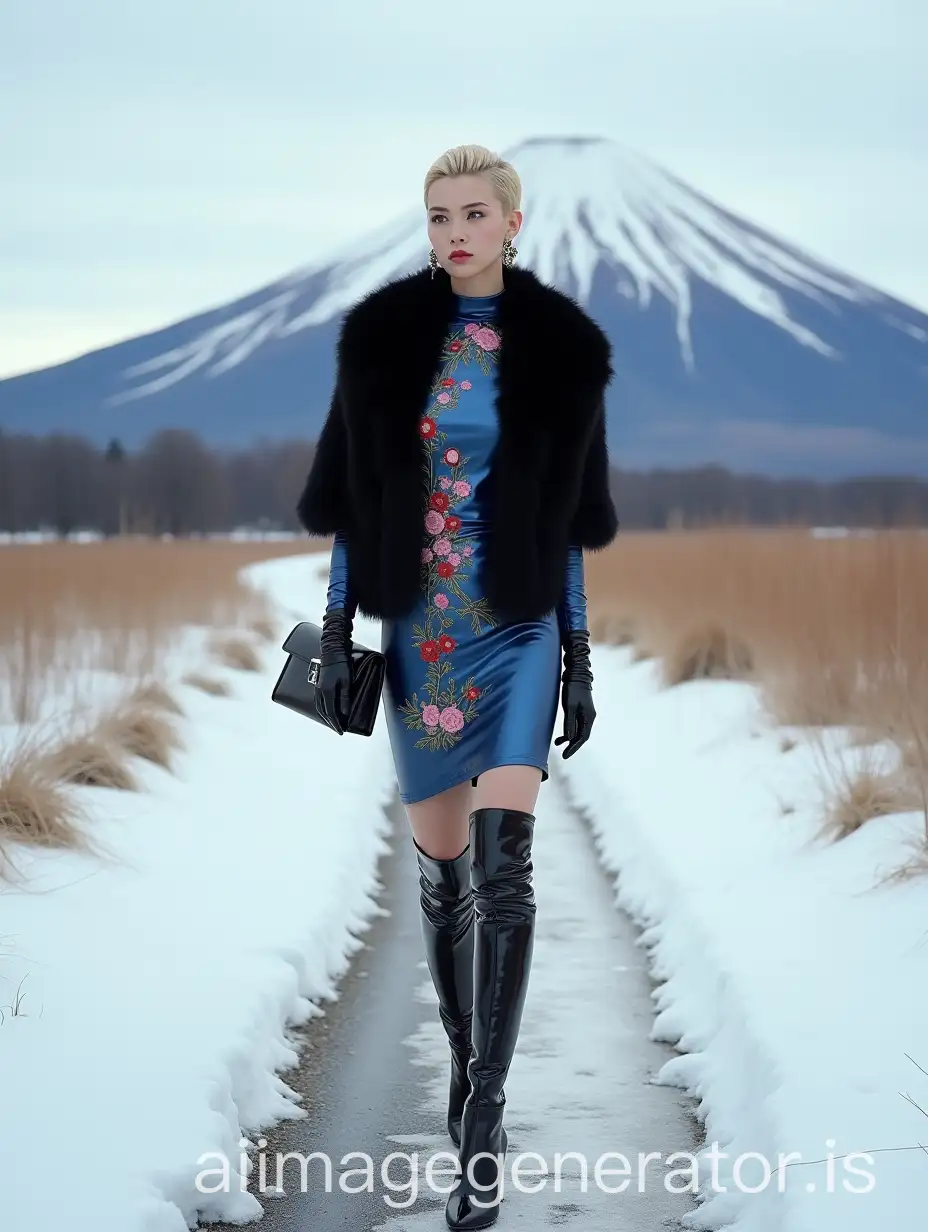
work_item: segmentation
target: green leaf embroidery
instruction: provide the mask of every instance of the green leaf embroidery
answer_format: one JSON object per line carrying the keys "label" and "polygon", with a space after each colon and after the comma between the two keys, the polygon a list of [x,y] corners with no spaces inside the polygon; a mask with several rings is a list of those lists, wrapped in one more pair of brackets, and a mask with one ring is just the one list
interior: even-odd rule
{"label": "green leaf embroidery", "polygon": [[[447,497],[448,509],[439,511],[446,519],[465,498],[453,491],[453,484],[467,480],[467,466],[471,459],[460,454],[455,464],[442,463],[454,433],[449,433],[440,416],[457,408],[464,392],[455,376],[459,368],[475,362],[487,376],[499,357],[499,348],[488,352],[460,327],[450,332],[443,344],[440,368],[431,386],[432,403],[425,415],[437,425],[434,436],[422,438],[421,478],[425,512],[430,511],[432,494],[439,490]],[[448,538],[461,561],[449,578],[438,575],[439,557],[423,562],[419,577],[427,605],[425,624],[413,624],[412,631],[416,646],[439,639],[445,630],[452,628],[456,619],[469,619],[474,636],[482,632],[481,625],[493,626],[498,622],[485,597],[474,599],[462,585],[473,568],[473,556],[463,554],[468,542],[466,534],[446,529],[433,537],[423,529],[422,544],[427,547],[438,537]],[[424,733],[414,747],[438,750],[453,747],[460,738],[465,725],[477,717],[476,699],[466,695],[476,687],[472,676],[458,689],[452,671],[453,651],[425,664],[426,701],[420,702],[417,692],[398,709],[408,727]],[[440,713],[455,707],[464,723],[461,730],[452,733],[439,725],[426,728],[422,715],[426,705],[436,706]],[[459,605],[440,609],[433,601],[437,591],[453,595]],[[437,459],[448,468],[448,486],[442,489],[436,479]],[[446,395],[446,401],[438,402],[440,395]],[[442,383],[453,379],[453,386]],[[478,693],[482,697],[490,686]],[[456,343],[460,344],[457,350],[450,349]]]}

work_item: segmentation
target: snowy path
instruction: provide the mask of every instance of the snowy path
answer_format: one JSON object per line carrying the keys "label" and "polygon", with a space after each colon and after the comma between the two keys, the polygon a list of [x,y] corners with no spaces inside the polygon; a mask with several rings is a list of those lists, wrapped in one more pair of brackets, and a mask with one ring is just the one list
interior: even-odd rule
{"label": "snowy path", "polygon": [[[646,1167],[644,1193],[637,1192],[637,1154],[695,1150],[696,1125],[679,1090],[649,1082],[671,1051],[648,1040],[653,1020],[649,980],[632,925],[615,909],[613,888],[599,864],[587,829],[567,804],[554,777],[540,792],[535,846],[535,880],[538,905],[536,950],[521,1037],[507,1088],[510,1149],[507,1164],[507,1191],[498,1227],[582,1227],[584,1231],[674,1228],[692,1200],[665,1190],[658,1160]],[[443,1226],[443,1195],[452,1144],[442,1131],[449,1056],[422,956],[415,863],[405,816],[396,804],[391,852],[381,864],[384,916],[376,921],[342,986],[341,999],[309,1025],[306,1061],[287,1082],[305,1095],[308,1119],[281,1125],[264,1147],[267,1187],[274,1184],[278,1156],[324,1152],[333,1168],[327,1185],[322,1159],[310,1160],[304,1183],[296,1157],[283,1163],[285,1196],[264,1197],[266,1232],[346,1228],[400,1232]],[[339,1184],[340,1160],[355,1151],[373,1160],[373,1180],[365,1192],[344,1193]],[[632,1163],[626,1194],[606,1192],[622,1180],[605,1172],[597,1185],[596,1160],[617,1151]],[[579,1159],[564,1161],[559,1190],[555,1187],[555,1155],[578,1151],[587,1159],[588,1175],[584,1192]],[[382,1160],[394,1151],[402,1154],[390,1166],[391,1189],[381,1173]],[[527,1151],[519,1173],[525,1193],[512,1185],[513,1161]],[[348,1170],[363,1166],[360,1157],[345,1162]],[[606,1157],[602,1168],[617,1168],[619,1160]],[[431,1187],[426,1169],[431,1157],[434,1171]],[[534,1172],[545,1161],[548,1177]]]}
{"label": "snowy path", "polygon": [[[414,854],[404,816],[384,816],[396,789],[383,723],[370,741],[341,739],[268,703],[282,658],[276,641],[262,650],[260,673],[228,673],[233,696],[219,700],[178,685],[185,747],[172,774],[140,763],[141,793],[81,789],[106,861],[70,852],[24,852],[25,887],[0,886],[0,1227],[5,1232],[174,1232],[260,1217],[259,1174],[240,1180],[242,1131],[260,1148],[257,1126],[268,1126],[265,1194],[281,1142],[300,1152],[370,1152],[373,1184],[364,1198],[336,1171],[329,1200],[320,1160],[302,1187],[298,1157],[283,1169],[293,1199],[268,1199],[263,1228],[425,1229],[443,1226],[441,1184],[426,1166],[454,1162],[442,1125],[449,1062],[419,937]],[[718,1190],[701,1160],[702,1204],[685,1215],[687,1228],[755,1232],[864,1232],[922,1227],[928,1017],[928,880],[879,881],[924,842],[920,812],[873,820],[839,845],[821,840],[820,760],[808,732],[775,726],[751,685],[712,680],[664,690],[654,662],[635,662],[628,648],[596,646],[594,669],[603,703],[592,743],[566,764],[552,751],[553,779],[541,790],[535,855],[539,935],[520,1045],[507,1089],[512,1146],[501,1227],[675,1228],[690,1198],[664,1190],[661,1164],[685,1187],[687,1155],[704,1135],[721,1149]],[[322,610],[327,560],[305,556],[254,568],[279,608],[281,641],[293,621]],[[203,663],[201,631],[193,630],[170,676]],[[557,1152],[578,1152],[590,1170],[585,1193],[573,1158],[556,1189]],[[627,1157],[631,1178],[593,1171],[607,1151]],[[2,1011],[21,987],[27,997],[21,1014]],[[231,1163],[225,1183],[214,1184],[217,1156]],[[698,1099],[705,1126],[694,1123],[685,1091]],[[364,621],[357,636],[375,646],[379,630]],[[646,1192],[637,1193],[639,1155],[645,1158]],[[509,1169],[525,1154],[518,1188]],[[385,1178],[378,1163],[396,1152]]]}

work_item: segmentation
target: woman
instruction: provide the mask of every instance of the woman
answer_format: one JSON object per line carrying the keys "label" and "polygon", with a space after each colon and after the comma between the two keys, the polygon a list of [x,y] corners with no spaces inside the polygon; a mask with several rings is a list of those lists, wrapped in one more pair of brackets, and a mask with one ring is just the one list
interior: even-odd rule
{"label": "woman", "polygon": [[334,535],[319,682],[320,705],[330,726],[341,732],[349,709],[351,624],[357,611],[380,620],[387,667],[384,707],[401,799],[408,814],[419,868],[422,928],[427,958],[452,1056],[447,1128],[459,1148],[460,1175],[447,1201],[446,1219],[451,1228],[485,1228],[496,1220],[506,1142],[503,1089],[519,1032],[533,949],[535,914],[531,854],[537,793],[548,776],[547,760],[557,714],[559,675],[567,758],[588,739],[594,718],[582,551],[611,543],[619,525],[609,491],[603,396],[612,374],[609,340],[573,300],[514,264],[513,240],[521,226],[521,184],[514,168],[481,145],[450,149],[430,167],[423,186],[431,250],[428,267],[372,291],[346,314],[338,339],[335,391],[299,508],[301,523],[311,534]]}

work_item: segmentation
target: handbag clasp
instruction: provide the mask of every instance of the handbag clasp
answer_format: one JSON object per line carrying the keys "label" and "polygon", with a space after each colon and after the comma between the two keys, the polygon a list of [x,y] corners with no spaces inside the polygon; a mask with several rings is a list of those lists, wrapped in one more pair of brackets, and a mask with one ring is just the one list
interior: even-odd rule
{"label": "handbag clasp", "polygon": [[314,685],[318,684],[319,673],[322,661],[318,658],[314,658],[309,661],[309,668],[307,678],[307,682]]}

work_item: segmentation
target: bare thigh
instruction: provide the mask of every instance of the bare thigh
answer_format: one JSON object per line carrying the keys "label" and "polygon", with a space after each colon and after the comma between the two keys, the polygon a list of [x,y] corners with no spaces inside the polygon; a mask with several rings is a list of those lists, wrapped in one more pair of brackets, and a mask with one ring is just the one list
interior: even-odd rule
{"label": "bare thigh", "polygon": [[474,808],[504,808],[534,813],[543,773],[538,767],[524,765],[508,765],[493,768],[479,775],[475,790]]}
{"label": "bare thigh", "polygon": [[469,780],[422,801],[406,805],[405,809],[415,842],[428,854],[437,859],[454,859],[466,849],[469,839],[469,815],[473,808],[474,789]]}
{"label": "bare thigh", "polygon": [[501,808],[518,809],[524,813],[534,813],[541,781],[541,771],[535,766],[496,766],[491,770],[485,770],[477,780],[477,786],[473,788],[469,782],[461,783],[415,804],[406,804],[406,815],[415,840],[424,852],[438,860],[452,860],[461,854],[469,840],[470,813],[479,808]]}

